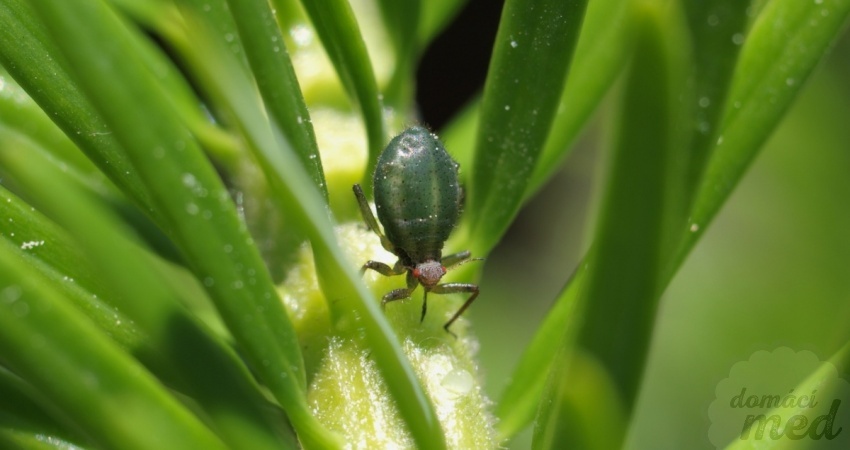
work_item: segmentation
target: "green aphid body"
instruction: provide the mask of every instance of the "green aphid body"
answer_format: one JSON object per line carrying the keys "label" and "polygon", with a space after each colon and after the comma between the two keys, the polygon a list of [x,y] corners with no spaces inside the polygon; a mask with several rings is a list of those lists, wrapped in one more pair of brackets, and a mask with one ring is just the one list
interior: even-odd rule
{"label": "green aphid body", "polygon": [[435,135],[422,127],[411,127],[393,139],[379,157],[373,179],[374,193],[377,215],[387,237],[396,246],[397,254],[408,267],[427,260],[440,260],[443,244],[447,240],[459,217],[461,196],[458,178],[458,166]]}
{"label": "green aphid body", "polygon": [[[424,291],[421,320],[426,316],[428,292],[439,294],[466,293],[471,294],[461,307],[444,325],[446,331],[475,299],[479,292],[478,286],[470,283],[439,283],[449,269],[472,260],[469,250],[443,256],[442,249],[460,215],[461,191],[458,180],[458,164],[453,160],[437,137],[425,128],[416,126],[407,129],[393,139],[379,157],[373,179],[373,188],[378,219],[374,217],[361,187],[355,184],[353,190],[366,225],[380,238],[383,247],[399,257],[393,266],[374,260],[367,261],[361,268],[361,275],[370,269],[387,276],[406,274],[406,287],[393,290],[382,297],[382,307],[389,302],[409,298],[418,285],[422,285]],[[379,220],[383,228],[383,233],[378,225]]]}

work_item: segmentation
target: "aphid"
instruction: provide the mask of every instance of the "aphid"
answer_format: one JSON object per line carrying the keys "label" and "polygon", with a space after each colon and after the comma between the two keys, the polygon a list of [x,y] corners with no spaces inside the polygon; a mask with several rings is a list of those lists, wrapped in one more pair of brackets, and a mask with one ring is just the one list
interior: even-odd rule
{"label": "aphid", "polygon": [[360,186],[355,184],[353,189],[366,225],[378,235],[384,248],[398,257],[398,261],[391,267],[385,263],[369,260],[361,267],[361,277],[368,268],[387,276],[406,274],[407,287],[393,290],[382,297],[382,308],[389,302],[409,298],[418,285],[422,284],[424,291],[421,320],[426,316],[428,292],[439,294],[472,293],[463,305],[444,325],[444,329],[451,334],[449,327],[471,304],[479,294],[478,285],[466,283],[438,283],[449,268],[480,258],[470,258],[469,250],[442,257],[442,249],[460,214],[462,194],[458,179],[458,164],[453,160],[437,137],[423,127],[413,126],[393,138],[379,157],[373,178],[373,189],[378,218],[386,234],[381,232]]}

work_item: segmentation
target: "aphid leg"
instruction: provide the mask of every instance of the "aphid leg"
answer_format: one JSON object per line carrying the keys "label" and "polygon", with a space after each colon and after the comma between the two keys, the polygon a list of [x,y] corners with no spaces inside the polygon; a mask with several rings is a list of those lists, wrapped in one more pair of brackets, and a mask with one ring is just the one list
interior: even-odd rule
{"label": "aphid leg", "polygon": [[477,261],[483,260],[483,258],[470,258],[471,254],[468,250],[444,256],[441,260],[441,264],[448,269],[464,264],[468,262]]}
{"label": "aphid leg", "polygon": [[420,323],[422,323],[426,314],[427,308],[427,298],[428,290],[424,290],[423,298],[422,311],[420,319]]}
{"label": "aphid leg", "polygon": [[444,326],[444,329],[455,337],[458,337],[448,329],[456,319],[462,315],[465,310],[469,307],[479,294],[479,288],[476,284],[462,283],[447,283],[434,286],[431,290],[432,292],[440,294],[463,293],[471,293],[470,297],[466,300],[459,310],[449,319]]}
{"label": "aphid leg", "polygon": [[388,302],[410,298],[411,294],[415,290],[419,283],[418,279],[411,274],[413,273],[408,271],[408,274],[406,279],[407,283],[407,287],[393,290],[383,296],[381,304],[383,309]]}
{"label": "aphid leg", "polygon": [[364,275],[367,269],[371,269],[375,271],[380,273],[385,276],[393,276],[400,275],[404,273],[406,269],[398,262],[392,267],[384,263],[377,261],[369,260],[361,267],[360,274],[361,278]]}
{"label": "aphid leg", "polygon": [[382,297],[382,301],[381,304],[382,308],[385,308],[386,304],[390,302],[410,298],[413,290],[408,288],[400,288],[391,291]]}
{"label": "aphid leg", "polygon": [[441,263],[444,267],[448,268],[458,264],[470,258],[471,252],[468,250],[444,256],[441,259]]}
{"label": "aphid leg", "polygon": [[365,222],[369,229],[379,236],[383,248],[392,253],[395,253],[395,247],[383,233],[382,233],[374,216],[363,191],[359,184],[353,184],[353,190],[356,198],[362,215]]}

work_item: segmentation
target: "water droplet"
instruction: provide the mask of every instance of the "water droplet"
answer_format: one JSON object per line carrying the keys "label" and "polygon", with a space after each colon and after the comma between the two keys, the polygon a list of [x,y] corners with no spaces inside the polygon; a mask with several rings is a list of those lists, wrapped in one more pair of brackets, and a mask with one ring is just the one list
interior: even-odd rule
{"label": "water droplet", "polygon": [[35,248],[44,245],[45,241],[43,240],[32,240],[34,241],[30,241],[24,242],[22,243],[20,248],[24,250],[27,250]]}
{"label": "water droplet", "polygon": [[693,232],[697,232],[699,229],[699,225],[695,223],[690,226],[690,231]]}
{"label": "water droplet", "polygon": [[230,244],[225,244],[223,248],[224,252],[227,253],[231,253],[233,250],[233,246]]}
{"label": "water droplet", "polygon": [[194,203],[189,203],[186,205],[186,209],[187,213],[194,216],[195,215],[200,211],[200,208]]}
{"label": "water droplet", "polygon": [[736,33],[732,36],[732,40],[733,44],[737,45],[741,45],[744,41],[744,35],[741,33]]}
{"label": "water droplet", "polygon": [[790,78],[790,77],[786,79],[786,85],[791,86],[793,86],[796,82],[797,81],[793,78]]}
{"label": "water droplet", "polygon": [[22,318],[28,315],[30,308],[27,302],[23,301],[17,301],[12,306],[12,312],[17,318]]}
{"label": "water droplet", "polygon": [[18,300],[22,296],[22,291],[20,287],[16,285],[12,285],[3,289],[0,293],[0,298],[6,303],[10,304]]}
{"label": "water droplet", "polygon": [[702,108],[707,108],[711,103],[710,99],[707,97],[701,97],[698,102],[699,106]]}
{"label": "water droplet", "polygon": [[290,34],[294,41],[297,46],[303,47],[307,46],[311,44],[313,40],[313,32],[308,26],[304,25],[296,25],[289,30]]}
{"label": "water droplet", "polygon": [[194,175],[190,173],[184,173],[181,178],[181,180],[184,185],[185,186],[190,188],[195,187],[197,181]]}
{"label": "water droplet", "polygon": [[709,16],[708,15],[707,21],[708,25],[714,27],[712,26],[717,26],[720,22],[720,20],[718,16],[713,14]]}
{"label": "water droplet", "polygon": [[518,46],[518,42],[514,40],[511,40],[510,44],[512,48],[517,48]]}
{"label": "water droplet", "polygon": [[511,110],[510,109],[510,106],[509,105],[505,105],[504,109],[507,111]]}
{"label": "water droplet", "polygon": [[474,381],[471,374],[466,370],[458,368],[446,374],[444,378],[441,381],[441,386],[448,392],[457,396],[462,396],[468,394],[472,389],[474,385]]}

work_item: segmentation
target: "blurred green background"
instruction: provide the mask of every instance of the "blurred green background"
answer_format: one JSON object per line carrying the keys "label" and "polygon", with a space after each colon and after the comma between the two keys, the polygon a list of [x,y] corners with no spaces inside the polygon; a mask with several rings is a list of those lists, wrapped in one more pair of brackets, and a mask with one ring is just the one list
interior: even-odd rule
{"label": "blurred green background", "polygon": [[[708,411],[716,387],[736,362],[747,360],[754,351],[786,346],[796,350],[810,350],[826,361],[850,336],[850,172],[850,36],[847,32],[816,72],[724,208],[689,257],[663,297],[636,413],[626,449],[713,449],[708,439]],[[491,398],[499,398],[517,361],[552,302],[587,248],[590,223],[599,194],[600,177],[605,161],[606,135],[611,129],[610,107],[603,106],[560,174],[527,205],[500,246],[489,255],[481,285],[482,297],[468,313],[481,340],[480,356]],[[529,448],[529,432],[515,438],[508,448]]]}
{"label": "blurred green background", "polygon": [[[756,350],[772,350],[782,345],[796,350],[811,350],[822,360],[829,358],[841,346],[850,342],[850,333],[845,325],[850,314],[850,303],[847,298],[849,280],[846,256],[850,255],[850,243],[843,235],[850,225],[843,203],[845,192],[849,187],[845,173],[850,166],[846,150],[850,149],[850,131],[846,130],[850,110],[850,37],[845,36],[811,79],[808,79],[805,88],[716,221],[703,229],[708,229],[696,248],[691,254],[662,299],[656,325],[646,322],[647,327],[641,328],[641,317],[631,314],[611,314],[612,318],[620,321],[586,320],[592,330],[604,330],[603,333],[594,333],[600,342],[614,335],[622,338],[616,345],[625,341],[636,344],[609,348],[628,348],[630,353],[612,351],[605,354],[614,357],[640,355],[633,359],[637,364],[623,364],[629,366],[625,371],[611,370],[611,374],[625,375],[626,380],[619,379],[620,387],[627,391],[626,408],[632,406],[633,382],[639,373],[644,347],[642,337],[648,336],[641,333],[652,325],[654,330],[647,364],[625,447],[630,449],[712,449],[707,435],[710,424],[708,413],[718,383],[728,376],[729,370],[735,363],[747,360]],[[669,75],[662,65],[654,62],[666,62],[665,57],[680,54],[673,51],[669,56],[656,55],[656,51],[667,52],[659,42],[678,44],[678,41],[669,37],[681,36],[680,31],[671,26],[679,20],[666,21],[674,16],[663,16],[659,6],[643,5],[647,10],[636,10],[636,26],[648,26],[638,35],[648,40],[641,43],[634,71],[636,91],[645,95],[628,97],[627,109],[623,110],[623,86],[615,86],[602,104],[561,171],[527,204],[507,236],[495,251],[488,253],[490,246],[479,243],[487,233],[476,233],[488,227],[479,227],[481,224],[508,224],[507,209],[492,208],[486,202],[476,210],[473,200],[467,203],[469,218],[479,218],[471,224],[472,231],[460,229],[454,238],[474,249],[476,245],[484,246],[487,250],[474,250],[475,256],[486,256],[487,264],[466,267],[485,267],[481,282],[481,296],[465,317],[470,319],[473,329],[481,337],[481,341],[470,344],[475,346],[480,357],[481,379],[484,380],[490,397],[495,403],[512,381],[509,379],[518,361],[534,334],[540,331],[540,323],[577,264],[586,255],[591,235],[595,231],[603,242],[622,242],[604,240],[608,235],[592,224],[604,188],[610,192],[611,186],[627,191],[636,183],[606,183],[604,175],[612,165],[607,154],[619,131],[615,123],[625,118],[644,118],[657,116],[633,112],[653,111],[652,105],[664,104],[666,96],[678,92],[674,82],[682,80],[672,78],[673,84],[660,90],[658,96],[652,88],[655,86],[644,81],[657,81],[664,85],[664,76]],[[373,319],[373,326],[363,328],[379,338],[376,342],[389,344],[375,347],[393,350],[368,354],[384,365],[383,379],[396,388],[393,395],[399,406],[402,405],[406,423],[422,443],[429,443],[439,448],[441,439],[433,427],[436,422],[427,417],[433,413],[430,403],[419,401],[419,382],[406,371],[400,350],[395,347],[387,328],[379,328],[375,319],[383,320],[383,314],[371,303],[372,296],[363,289],[352,270],[346,277],[339,276],[346,264],[341,257],[323,257],[336,263],[337,267],[320,263],[320,274],[323,274],[330,287],[322,286],[333,299],[359,292],[356,297],[362,301],[354,308],[337,301],[328,302],[344,312],[343,317],[352,311],[369,313],[365,317]],[[262,298],[258,289],[257,295],[244,295],[241,302],[240,297],[225,293],[222,287],[227,283],[205,283],[214,278],[201,278],[212,293],[218,294],[216,306],[221,309],[221,316],[232,320],[234,323],[227,324],[231,333],[233,329],[241,333],[232,335],[240,351],[243,348],[254,351],[255,354],[245,354],[253,358],[253,366],[268,381],[287,377],[279,377],[289,373],[304,375],[305,371],[293,366],[289,363],[296,360],[300,363],[300,353],[294,338],[286,343],[270,332],[266,337],[254,334],[254,330],[290,330],[282,310],[278,314],[263,313],[270,310],[252,307],[254,299]],[[430,91],[426,83],[416,84],[422,98],[446,103],[450,107],[441,120],[430,112],[426,102],[420,100],[421,116],[412,114],[396,118],[399,121],[425,123],[445,136],[452,135],[449,129],[443,128],[459,107],[480,93],[484,76],[487,74],[488,55],[493,47],[492,34],[482,32],[481,29],[461,23],[452,26],[477,36],[477,46],[457,45],[458,42],[470,43],[449,33],[448,45],[460,51],[460,60],[475,61],[478,65],[477,69],[469,69],[439,55],[436,58],[441,64],[430,64],[427,57],[423,59],[422,67],[429,67],[449,77]],[[787,49],[808,50],[798,52],[809,57],[810,55],[820,56],[820,51],[810,51],[817,42],[825,42],[832,34],[821,36],[821,41],[805,34],[799,40],[771,40],[771,32],[790,20],[785,13],[798,10],[787,6],[809,5],[812,14],[827,16],[832,9],[815,10],[810,3],[793,3],[793,0],[782,4],[784,7],[771,11],[770,20],[762,23],[759,32],[753,35],[758,38],[736,76],[742,80],[739,90],[743,91],[771,75],[773,84],[758,95],[745,98],[764,98],[781,103],[782,95],[776,95],[778,91],[794,93],[801,78],[787,77],[784,64],[798,64],[792,74],[807,75],[806,58],[799,58],[801,55],[781,55],[780,59],[759,61],[761,50],[775,50],[780,54],[778,41],[796,43],[797,47],[789,45]],[[559,439],[571,434],[586,433],[590,439],[611,431],[610,435],[620,436],[619,429],[605,421],[598,421],[599,415],[620,411],[600,404],[588,404],[586,398],[569,399],[563,390],[550,390],[542,402],[547,413],[546,405],[555,404],[553,415],[542,414],[540,430],[557,432]],[[305,226],[321,238],[313,241],[332,243],[333,239],[323,237],[331,235],[330,226],[320,219],[324,219],[324,210],[318,207],[320,202],[317,194],[311,204],[303,194],[309,194],[309,190],[298,190],[310,184],[308,182],[293,183],[293,175],[303,175],[299,170],[277,172],[281,168],[292,168],[298,164],[280,164],[275,166],[274,178],[292,183],[291,192],[278,186],[278,190],[269,190],[261,183],[256,184],[243,180],[234,183],[243,187],[249,201],[252,193],[258,204],[265,200],[281,201],[280,211],[295,214],[299,210],[291,208],[282,199],[292,197],[303,203],[298,206],[314,215],[303,221],[316,226]],[[145,126],[128,126],[123,133],[117,128],[124,142],[134,144],[129,146],[144,165],[149,186],[160,186],[159,182],[171,182],[175,187],[188,188],[195,185],[195,177],[188,169],[193,165],[186,163],[187,169],[176,171],[168,176],[161,176],[147,151],[154,146],[141,145],[137,137],[151,138],[151,143],[166,140],[167,133],[148,133],[146,130],[156,130],[147,126],[147,119],[157,119],[164,130],[175,134],[180,131],[174,125],[179,119],[150,113],[140,115],[138,122]],[[238,241],[225,241],[226,245],[212,245],[194,233],[195,229],[185,226],[181,235],[194,251],[194,263],[209,263],[209,268],[226,277],[235,276],[243,267],[240,262],[232,267],[229,266],[233,262],[229,255],[233,247],[229,242],[246,242],[245,247],[251,248],[253,240],[243,239],[244,229],[240,228],[235,211],[228,210],[229,216],[222,229],[232,231]],[[306,397],[302,393],[298,381],[267,383],[267,386],[279,388],[274,393],[280,405],[293,409],[287,411],[301,434],[301,429],[308,431],[300,436],[308,442],[318,436],[329,436],[323,428],[312,422],[312,414],[292,414],[306,411]],[[231,111],[239,118],[238,122],[248,129],[245,124],[262,122],[262,109],[236,109],[233,105],[240,104],[240,100],[251,98],[254,91],[250,81],[241,86],[241,93],[234,87],[238,85],[227,82],[227,76],[214,82],[211,91],[221,94],[222,99],[211,100],[211,105],[221,100],[222,111]],[[490,175],[487,164],[474,164],[486,159],[473,159],[470,155],[493,155],[488,146],[469,143],[468,145],[449,145],[449,150],[455,153],[467,174],[474,173],[474,177],[467,177],[467,186],[486,186]],[[81,391],[70,387],[69,378],[57,377],[46,363],[52,360],[48,357],[25,359],[31,355],[18,345],[9,353],[20,358],[20,365],[41,376],[46,380],[41,384],[54,389],[55,392],[77,394]],[[523,120],[539,112],[533,104],[526,109],[513,108],[512,103],[502,101],[501,93],[514,93],[512,86],[495,90],[498,101],[483,102],[482,112],[512,111],[510,116],[500,112],[503,117],[494,122],[500,125],[493,128],[498,130],[523,127]],[[338,217],[343,220],[352,219],[358,214],[350,192],[350,185],[359,179],[362,166],[348,163],[347,171],[340,171],[335,181],[342,189],[331,192],[332,202],[335,196],[346,205]],[[296,248],[295,242],[303,237],[292,233],[290,241],[278,237],[277,229],[279,223],[267,224],[268,216],[262,207],[246,209],[249,223],[257,221],[257,230],[251,230],[271,242],[281,243],[283,248],[290,244],[289,250]],[[634,144],[634,136],[640,133],[625,134],[622,140],[629,145],[619,145],[621,155],[642,155],[641,151],[668,147],[663,141],[666,131],[664,127],[648,132],[646,142],[651,142],[643,147]],[[646,303],[650,299],[645,295],[631,303],[632,297],[639,297],[635,290],[620,289],[625,295],[588,297],[602,300],[592,306],[609,305],[605,300],[616,297],[618,308],[607,308],[615,312],[628,311],[629,305],[646,305],[647,317],[654,313],[654,303]],[[196,207],[195,203],[183,203],[180,196],[170,196],[174,190],[157,190],[162,202],[178,224],[183,224],[188,211],[190,217],[194,217],[197,209],[189,209],[188,206]],[[249,145],[255,152],[253,158],[258,158],[261,163],[276,154],[265,132],[248,132],[236,126],[226,127],[234,136],[260,138],[266,145]],[[592,273],[595,277],[588,284],[608,286],[608,273],[622,273],[619,280],[613,276],[609,283],[620,283],[632,273],[632,268],[650,267],[652,261],[641,259],[633,267],[605,270],[603,268]],[[538,380],[533,375],[547,373],[549,358],[541,358],[546,360],[523,366],[525,378],[515,384],[531,394]],[[88,64],[86,61],[99,62],[97,52],[80,50],[77,56],[81,68],[93,68],[92,72],[106,80],[130,78],[124,76],[110,76],[110,70],[99,70],[97,64]],[[476,15],[484,8],[493,13],[489,18],[494,34],[500,11],[496,3],[487,0],[472,2],[462,15],[470,13]],[[314,95],[333,97],[334,93],[342,95],[342,86],[329,83],[320,75],[317,82],[304,89]],[[757,129],[759,126],[772,129],[773,121],[769,113],[759,117],[756,113],[736,123],[739,132],[746,126],[746,131]],[[226,73],[218,70],[219,56],[230,55],[230,44],[220,47],[225,51],[208,54],[215,57],[197,59],[210,64],[194,68],[203,74]],[[509,186],[522,167],[522,158],[513,159],[518,164],[504,166],[498,172],[502,177],[496,186]],[[665,160],[659,156],[660,165],[644,164],[646,167],[640,167],[640,164],[620,164],[619,167],[629,167],[633,172],[626,171],[625,174],[643,173],[646,177],[639,180],[656,179],[650,178],[662,172],[650,168],[660,168]],[[697,124],[669,119],[679,119],[679,116],[671,116],[666,112],[656,121],[635,121],[634,128],[652,128],[655,125],[668,123],[678,126],[683,122],[687,125]],[[583,383],[572,383],[568,378],[554,384],[559,388],[569,386],[589,397],[589,392],[605,392],[605,376],[599,376],[598,380],[603,388],[593,391]],[[735,183],[734,163],[730,167],[720,167],[720,178],[713,178],[706,191],[713,191],[731,178]],[[79,21],[72,24],[79,33],[71,33],[69,37],[85,38],[80,42],[102,42],[95,35],[88,35],[89,21]],[[233,393],[224,383],[207,384],[214,387],[197,396],[217,405],[219,395],[223,391]],[[564,415],[557,402],[577,401],[575,409],[590,422],[569,422],[574,416]],[[445,90],[446,83],[453,84],[459,77],[471,75],[468,89],[463,95]],[[122,117],[112,107],[117,104],[107,97],[96,97],[105,117],[112,119]],[[602,261],[626,261],[630,248],[615,247],[604,253],[608,257]],[[530,447],[530,429],[504,445],[521,450]],[[248,321],[236,322],[236,318],[245,317],[247,311],[264,321],[267,317],[277,318],[270,322],[268,327],[256,327]],[[158,336],[160,340],[155,342],[168,350],[166,352],[152,351],[152,355],[168,354],[179,340],[170,340],[170,335]],[[696,13],[692,19],[704,27],[718,25],[718,15],[708,15],[707,17]],[[499,409],[502,414],[505,409],[527,412],[519,415],[531,420],[531,411],[516,406],[515,397],[502,401],[507,406]],[[642,229],[627,221],[619,221],[624,217],[629,218],[629,210],[624,215],[606,215],[611,223],[624,224],[631,231]],[[92,420],[91,429],[104,429],[106,438],[112,436],[109,432],[117,427],[103,420]],[[506,200],[511,197],[498,189],[490,189],[490,198],[495,198],[494,205],[501,202],[511,207]],[[150,105],[140,101],[140,110],[150,107],[151,110],[172,112],[164,100]],[[257,174],[236,164],[231,170],[234,177],[252,178]],[[143,69],[127,70],[123,65],[112,65],[106,69],[123,68],[114,72],[120,75],[143,74]],[[502,33],[501,49],[517,48],[510,33]],[[564,448],[557,440],[541,439],[538,434],[538,444],[544,448]],[[642,242],[655,242],[645,237],[651,233],[629,234],[636,239],[628,241],[635,247]],[[381,110],[379,105],[371,110],[373,128],[380,128]],[[701,62],[721,52],[702,51],[710,47],[695,47]],[[359,115],[353,114],[343,126],[331,126],[326,128],[343,128],[355,124],[360,131]],[[75,51],[88,48],[86,45],[75,45],[72,41],[59,40],[71,50],[70,55],[76,54]],[[77,376],[76,380],[86,380],[83,371],[77,369],[85,367],[85,364],[74,365],[70,373]],[[113,397],[106,394],[100,399],[96,392],[85,399],[115,403]],[[222,131],[202,118],[203,126],[197,132]],[[724,40],[729,48],[741,43],[743,34],[733,34],[731,41]],[[82,402],[76,402],[72,395],[57,397],[76,409]],[[545,351],[552,350],[551,357],[554,358],[560,342],[551,342],[549,346],[536,347]],[[110,416],[132,424],[131,429],[138,424],[129,418],[131,413]],[[754,0],[746,16],[753,17],[756,6],[760,7],[766,4],[764,1]],[[30,68],[47,68],[52,61],[43,57],[40,63],[27,65]],[[347,414],[357,419],[368,414],[350,413],[350,403],[342,403],[340,410],[348,409]],[[210,35],[228,44],[235,34],[228,33],[218,37],[217,32]],[[334,142],[320,143],[319,147],[338,150],[344,146]],[[68,14],[56,14],[54,18],[60,26],[63,23],[63,17],[73,17],[72,9],[67,9]],[[335,163],[343,162],[339,155],[343,152],[322,155]],[[266,290],[264,298],[272,298],[269,295],[274,287],[269,279],[262,288]],[[154,408],[145,416],[157,420],[165,418]],[[28,327],[27,332],[37,334],[53,327]],[[743,143],[735,156],[746,159],[748,150]],[[129,105],[133,98],[119,89],[114,90]],[[365,89],[364,98],[376,98],[378,90]],[[79,230],[93,229],[94,219],[79,225]],[[820,21],[801,20],[797,25],[814,27]],[[517,73],[522,73],[527,66],[505,63],[503,67],[518,68]],[[530,52],[537,55],[539,61],[550,61],[554,59],[540,52]],[[183,150],[184,142],[169,140],[168,145]],[[301,115],[290,117],[289,124],[303,124]],[[245,253],[253,258],[253,263],[261,269],[259,256],[253,253]],[[269,360],[281,365],[285,373],[269,367]],[[25,59],[42,54],[38,52],[19,52]],[[147,92],[143,88],[135,98],[147,98],[146,93],[159,92],[153,89]],[[322,116],[321,106],[310,110],[312,117]],[[844,16],[835,15],[829,17],[846,17],[850,2],[843,0]],[[373,398],[370,388],[359,391],[364,398]],[[65,100],[65,92],[54,93],[52,100]],[[208,226],[209,237],[218,238],[218,230]],[[286,266],[275,259],[270,265],[280,267],[281,276]],[[614,445],[604,446],[607,440],[596,440],[601,449],[614,448]],[[266,359],[267,349],[272,348],[280,354]],[[210,181],[218,181],[206,165],[206,176]],[[619,323],[622,330],[605,328],[609,323]],[[97,82],[89,86],[89,92],[100,92]],[[151,321],[155,330],[168,329],[155,321]],[[46,74],[36,71],[33,79],[45,79]],[[329,62],[322,69],[321,74],[331,74]],[[54,0],[52,5],[69,8],[61,0]],[[245,286],[239,278],[233,286],[236,290]],[[746,133],[739,133],[740,142],[748,143]],[[724,162],[731,155],[728,152],[716,158]],[[328,337],[324,328],[316,333],[323,339]],[[194,4],[195,9],[209,11],[199,2]],[[181,192],[194,202],[193,191]],[[617,29],[606,23],[595,29]],[[234,448],[255,448],[253,445],[233,445]],[[505,216],[502,222],[491,213],[496,212]],[[132,118],[136,108],[124,108]],[[124,436],[118,436],[121,449],[126,441]],[[174,436],[186,435],[176,426]],[[315,444],[313,448],[327,448],[327,443]],[[512,49],[496,53],[496,55],[512,54]],[[82,81],[96,79],[88,77],[82,70]],[[320,225],[328,228],[324,235],[315,230],[321,230]],[[609,58],[623,62],[627,53],[620,54],[622,58]],[[650,105],[646,109],[632,108],[635,105]],[[7,276],[15,284],[21,277]],[[538,24],[530,13],[528,23]],[[653,211],[644,205],[638,205],[642,211]],[[127,364],[116,364],[117,370],[128,367]],[[340,105],[327,106],[324,114]],[[52,87],[55,83],[45,83],[39,88]],[[69,342],[68,349],[75,350],[75,342]],[[143,86],[142,83],[127,83],[131,87]],[[501,235],[501,229],[493,232],[490,237]],[[345,373],[345,370],[331,370],[332,374]],[[489,427],[490,422],[486,420],[480,430]],[[369,65],[353,65],[347,68],[362,68]],[[621,67],[612,67],[612,74],[620,71]],[[632,323],[637,324],[634,330],[626,331]],[[538,100],[549,100],[547,95],[540,95]],[[577,342],[578,348],[588,343],[580,340]],[[447,335],[438,329],[440,340]],[[670,25],[672,28],[662,30],[660,25]],[[162,15],[152,14],[149,18],[162,18]],[[266,49],[277,53],[278,46]],[[316,152],[305,156],[314,160]],[[129,289],[137,294],[145,289]],[[138,433],[143,441],[148,433]],[[552,6],[561,0],[548,0]],[[702,103],[713,97],[700,97]],[[417,330],[421,326],[414,321],[411,322]],[[514,194],[523,194],[518,188],[513,190]],[[50,350],[59,352],[61,344]],[[711,103],[712,108],[719,108],[719,103]],[[686,3],[688,6],[699,6],[699,3]],[[188,382],[186,386],[195,387],[196,383]],[[238,0],[232,0],[231,5],[239,5]],[[622,202],[614,206],[631,206]],[[536,403],[537,396],[534,396],[534,402],[526,402],[529,405]],[[322,5],[322,2],[311,2],[311,5]],[[471,52],[480,58],[469,58]],[[366,61],[366,52],[359,55]],[[300,99],[300,92],[291,99]],[[174,160],[183,167],[183,160]],[[200,375],[207,375],[207,370],[200,371]],[[135,305],[147,304],[146,302],[134,302]],[[198,24],[203,26],[207,22],[200,20]],[[274,57],[262,61],[277,61]],[[289,401],[293,395],[299,401]],[[240,62],[231,61],[235,68]],[[128,269],[121,275],[134,272]],[[548,52],[559,56],[562,52]],[[132,282],[142,278],[133,276]],[[537,72],[550,74],[558,71]],[[336,31],[348,29],[340,26]],[[271,42],[279,38],[276,33]],[[695,219],[692,223],[705,223]],[[81,417],[94,417],[87,413]],[[181,448],[197,448],[192,446],[182,446]],[[526,86],[536,86],[534,83],[527,83]],[[362,136],[357,132],[358,143]],[[349,242],[357,239],[340,239]],[[815,0],[815,5],[820,5],[820,0]],[[701,103],[691,103],[694,108]],[[205,136],[214,141],[215,136]],[[144,394],[138,398],[152,397]],[[655,253],[643,253],[651,257]],[[279,349],[275,345],[284,342]],[[162,395],[173,401],[170,395]],[[188,173],[191,183],[186,182]],[[610,12],[605,8],[596,10]],[[229,411],[221,417],[230,416]],[[549,92],[541,87],[540,92]],[[651,198],[650,195],[636,198]],[[296,376],[288,377],[289,380],[294,380]],[[555,396],[564,395],[564,400]],[[581,424],[592,423],[593,427]],[[253,27],[242,27],[252,31]],[[6,46],[18,50],[14,45]],[[148,87],[156,86],[152,81]],[[705,91],[694,91],[700,95]],[[523,418],[514,417],[515,422]],[[654,32],[651,27],[659,26]],[[190,14],[187,17],[201,17]],[[249,45],[243,48],[257,48]],[[97,156],[103,158],[103,154],[97,153]],[[699,213],[701,207],[693,210]],[[123,286],[116,280],[116,286]],[[559,375],[556,369],[554,379]],[[265,40],[268,36],[258,36]],[[100,83],[109,87],[110,83]],[[337,90],[329,90],[328,85]],[[569,127],[555,129],[561,131]],[[249,143],[258,139],[248,139]],[[277,211],[277,206],[269,211]],[[226,61],[220,64],[227,67]],[[98,132],[89,136],[101,135]],[[709,199],[708,202],[722,199]],[[60,384],[54,381],[61,378]],[[373,445],[375,449],[383,446]],[[272,27],[275,33],[280,31]],[[609,208],[609,212],[618,208]],[[276,247],[270,253],[276,253]],[[12,330],[0,327],[0,330]],[[509,419],[502,423],[511,423]],[[371,79],[370,73],[365,78]],[[625,283],[614,286],[625,286]],[[622,39],[627,40],[624,33]],[[120,126],[122,121],[116,120]],[[256,402],[256,406],[264,402]],[[313,209],[305,208],[312,205]],[[205,162],[203,158],[196,159]]]}

